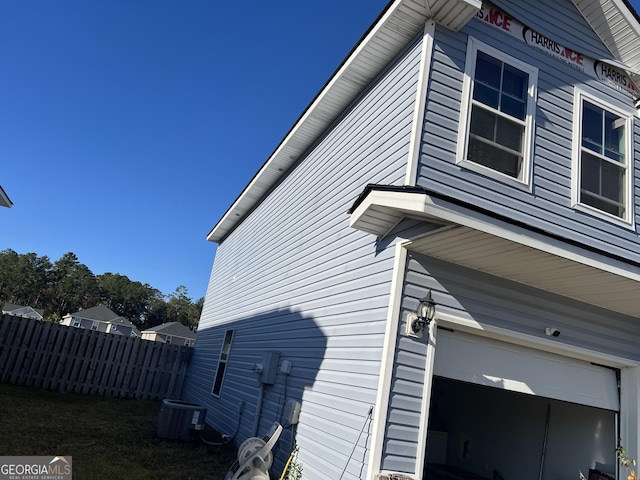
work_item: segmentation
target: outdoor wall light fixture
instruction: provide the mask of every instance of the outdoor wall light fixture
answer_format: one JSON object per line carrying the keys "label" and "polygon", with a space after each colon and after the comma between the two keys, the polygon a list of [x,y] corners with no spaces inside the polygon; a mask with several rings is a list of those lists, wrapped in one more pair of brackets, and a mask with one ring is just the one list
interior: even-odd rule
{"label": "outdoor wall light fixture", "polygon": [[436,311],[436,305],[432,297],[431,288],[427,295],[420,300],[415,312],[416,313],[409,314],[407,318],[407,333],[420,338],[424,330],[434,319]]}

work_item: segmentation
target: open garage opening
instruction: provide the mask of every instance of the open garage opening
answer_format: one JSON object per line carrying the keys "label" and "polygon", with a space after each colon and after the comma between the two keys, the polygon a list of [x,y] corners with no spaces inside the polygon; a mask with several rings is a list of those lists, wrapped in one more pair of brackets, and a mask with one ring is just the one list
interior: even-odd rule
{"label": "open garage opening", "polygon": [[446,332],[438,335],[430,404],[425,471],[424,479],[450,478],[508,480],[547,480],[578,479],[580,470],[588,478],[600,480],[615,477],[619,402],[618,384],[619,372],[613,369],[470,335]]}

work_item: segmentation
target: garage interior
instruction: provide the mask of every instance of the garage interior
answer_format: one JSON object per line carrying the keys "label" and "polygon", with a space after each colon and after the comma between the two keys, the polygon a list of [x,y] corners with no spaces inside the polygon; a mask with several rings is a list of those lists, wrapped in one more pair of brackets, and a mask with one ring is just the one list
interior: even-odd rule
{"label": "garage interior", "polygon": [[618,383],[619,373],[613,369],[576,361],[471,335],[438,332],[430,406],[424,479],[554,480],[576,480],[582,471],[588,480],[616,478],[616,445],[619,404]]}

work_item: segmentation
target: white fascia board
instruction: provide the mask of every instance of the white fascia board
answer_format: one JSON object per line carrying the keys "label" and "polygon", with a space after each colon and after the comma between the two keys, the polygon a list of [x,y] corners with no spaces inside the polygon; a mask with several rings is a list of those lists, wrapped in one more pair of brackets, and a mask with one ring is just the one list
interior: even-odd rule
{"label": "white fascia board", "polygon": [[[395,213],[396,223],[407,215],[418,214],[423,217],[426,213],[425,210],[426,194],[408,192],[388,191],[372,191],[366,197],[351,214],[350,219],[350,227],[358,229],[358,223],[364,220],[373,208],[387,208],[391,210]],[[384,237],[388,231],[379,231],[377,235]]]}
{"label": "white fascia board", "polygon": [[[331,118],[314,128],[315,136],[313,140],[301,143],[295,156],[289,152],[283,153],[296,139],[302,128],[309,128],[305,123],[325,101],[332,92],[337,82],[345,82],[356,83],[352,80],[348,80],[346,75],[352,67],[354,62],[361,53],[380,33],[403,2],[403,0],[396,0],[386,11],[382,17],[358,45],[316,97],[266,162],[207,236],[207,241],[220,242],[235,225],[239,221],[258,203],[263,196],[277,181],[298,159],[298,155],[302,154],[341,112],[360,92],[363,87],[358,85],[352,96],[328,109],[324,107],[330,114],[324,112],[322,116]],[[274,179],[266,181],[262,179],[271,173],[275,172]],[[393,58],[384,59],[385,65]]]}
{"label": "white fascia board", "polygon": [[[481,0],[429,0],[428,5],[433,7],[434,11],[428,12],[426,3],[415,0],[394,0],[386,9],[370,30],[357,45],[308,107],[276,149],[207,236],[207,240],[219,243],[264,197],[267,193],[299,158],[378,74],[387,66],[425,24],[432,14],[437,23],[440,14],[442,23],[451,16],[455,17],[455,28],[460,28],[474,16],[481,5]],[[373,63],[366,62],[371,68],[364,73],[365,81],[358,80],[363,77],[362,72],[351,76],[351,71],[358,69],[358,59],[369,48],[379,62]],[[385,55],[376,43],[382,38],[387,48]],[[406,8],[420,6],[424,11],[411,8],[411,16],[407,17]],[[399,29],[397,23],[406,26],[408,17],[412,27]],[[385,30],[393,31],[394,35],[386,35]],[[344,96],[346,90],[350,95]]]}
{"label": "white fascia board", "polygon": [[444,223],[451,223],[461,225],[520,244],[585,265],[640,282],[640,273],[638,269],[615,260],[605,261],[603,256],[596,253],[590,255],[588,251],[571,246],[560,240],[496,219],[489,219],[481,213],[475,212],[450,202],[432,197],[425,193],[398,192],[388,191],[371,191],[351,215],[350,226],[357,229],[359,221],[366,218],[368,212],[380,207],[385,207],[393,209],[399,218],[410,216],[434,220]]}

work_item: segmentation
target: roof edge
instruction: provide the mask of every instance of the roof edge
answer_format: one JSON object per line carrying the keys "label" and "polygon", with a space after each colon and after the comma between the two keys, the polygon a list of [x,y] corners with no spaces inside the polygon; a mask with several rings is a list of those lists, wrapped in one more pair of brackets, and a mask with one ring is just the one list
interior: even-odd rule
{"label": "roof edge", "polygon": [[545,229],[537,227],[470,203],[420,186],[409,187],[379,184],[368,184],[349,210],[348,214],[353,214],[367,199],[371,194],[376,192],[406,194],[412,194],[437,199],[498,221],[530,232],[601,256],[635,268],[640,268],[640,263],[618,254],[583,243]]}
{"label": "roof edge", "polygon": [[3,207],[11,208],[13,205],[13,203],[8,196],[2,186],[0,186],[0,206],[5,206]]}

